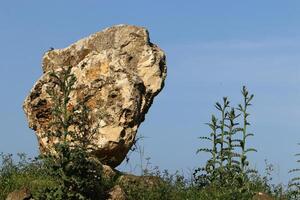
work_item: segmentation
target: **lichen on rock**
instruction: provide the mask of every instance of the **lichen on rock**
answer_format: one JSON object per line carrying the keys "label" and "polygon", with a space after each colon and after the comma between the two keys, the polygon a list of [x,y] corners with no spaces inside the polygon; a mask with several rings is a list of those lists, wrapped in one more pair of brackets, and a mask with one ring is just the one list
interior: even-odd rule
{"label": "lichen on rock", "polygon": [[97,144],[97,148],[94,153],[101,159],[103,163],[112,167],[118,166],[124,159],[129,150],[133,144],[139,125],[143,122],[155,96],[162,90],[166,76],[166,65],[164,52],[158,47],[150,42],[148,31],[144,28],[135,26],[125,25],[118,25],[93,34],[63,49],[57,49],[46,52],[42,61],[43,75],[36,83],[25,101],[23,106],[29,122],[29,127],[35,131],[39,142],[39,146],[42,153],[51,149],[51,139],[43,137],[47,131],[51,129],[51,109],[53,102],[47,93],[47,89],[52,83],[49,74],[53,71],[57,71],[63,67],[72,67],[71,72],[76,76],[76,81],[74,85],[75,89],[70,95],[69,107],[77,106],[83,99],[87,99],[86,103],[90,111],[89,113],[91,124],[91,129],[96,129],[96,133],[93,142]]}

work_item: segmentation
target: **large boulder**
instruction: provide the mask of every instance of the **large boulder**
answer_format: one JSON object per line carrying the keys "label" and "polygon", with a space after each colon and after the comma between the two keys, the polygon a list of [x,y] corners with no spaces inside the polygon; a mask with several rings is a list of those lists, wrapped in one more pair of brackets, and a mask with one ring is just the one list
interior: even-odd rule
{"label": "large boulder", "polygon": [[71,72],[76,76],[75,89],[70,95],[70,99],[68,107],[73,107],[79,104],[84,99],[89,98],[86,102],[89,111],[89,119],[93,128],[93,142],[98,146],[94,153],[101,159],[103,163],[112,167],[118,166],[124,159],[134,142],[138,127],[145,120],[145,115],[150,107],[155,96],[162,90],[166,76],[166,71],[165,54],[160,48],[150,42],[148,31],[144,28],[135,26],[125,25],[118,25],[93,34],[85,38],[80,40],[66,48],[51,50],[45,53],[42,64],[43,74],[36,83],[25,101],[23,106],[29,122],[29,127],[35,131],[39,142],[39,146],[42,153],[51,150],[51,139],[44,136],[52,127],[51,119],[53,102],[47,92],[48,87],[52,84],[53,80],[49,75],[52,71],[58,71],[63,67],[72,66]]}

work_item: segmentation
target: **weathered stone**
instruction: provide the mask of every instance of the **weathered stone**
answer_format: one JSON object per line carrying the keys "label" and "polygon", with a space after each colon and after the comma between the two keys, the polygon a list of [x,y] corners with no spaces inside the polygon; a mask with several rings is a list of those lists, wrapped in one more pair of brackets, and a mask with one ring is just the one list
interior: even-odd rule
{"label": "weathered stone", "polygon": [[103,178],[105,178],[107,180],[112,180],[120,174],[122,173],[118,171],[119,170],[113,169],[111,167],[107,165],[102,165],[102,170]]}
{"label": "weathered stone", "polygon": [[271,197],[265,193],[259,192],[258,193],[257,192],[253,198],[253,200],[273,200],[275,199]]}
{"label": "weathered stone", "polygon": [[120,186],[121,184],[121,187],[130,187],[135,185],[136,186],[142,186],[148,188],[157,188],[164,184],[164,180],[159,177],[155,176],[138,176],[130,174],[122,173],[120,173],[117,181]]}
{"label": "weathered stone", "polygon": [[125,192],[123,190],[119,185],[115,185],[109,192],[109,195],[108,200],[125,200],[127,199],[126,196]]}
{"label": "weathered stone", "polygon": [[23,188],[19,190],[17,190],[11,193],[7,196],[6,200],[33,200],[32,197],[31,193],[28,188]]}
{"label": "weathered stone", "polygon": [[81,40],[64,49],[59,49],[48,51],[43,58],[43,75],[34,86],[24,103],[24,109],[29,122],[29,127],[35,130],[38,139],[41,152],[45,152],[51,150],[51,138],[45,137],[45,133],[51,128],[51,107],[53,103],[46,91],[52,80],[49,76],[50,72],[57,71],[62,67],[71,66],[72,72],[77,78],[75,85],[76,90],[70,94],[70,100],[69,107],[75,107],[83,98],[88,98],[87,105],[90,111],[91,129],[96,129],[96,134],[93,140],[97,145],[98,149],[94,152],[103,163],[112,167],[118,166],[123,160],[133,144],[138,127],[144,120],[145,115],[150,107],[155,96],[162,90],[166,74],[165,53],[159,48],[150,42],[148,32],[145,28],[126,25],[118,25],[96,33]]}

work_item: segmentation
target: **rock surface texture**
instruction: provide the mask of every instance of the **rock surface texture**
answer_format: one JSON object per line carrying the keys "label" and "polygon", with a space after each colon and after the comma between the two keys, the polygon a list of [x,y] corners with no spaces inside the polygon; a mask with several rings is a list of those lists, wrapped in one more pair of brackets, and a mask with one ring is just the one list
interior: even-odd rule
{"label": "rock surface texture", "polygon": [[166,71],[165,54],[160,48],[150,42],[148,32],[145,28],[127,25],[118,25],[93,34],[75,43],[64,49],[57,49],[49,51],[44,55],[42,65],[43,71],[43,75],[36,83],[26,99],[23,106],[29,122],[29,127],[35,131],[38,139],[41,152],[49,151],[51,148],[51,138],[45,138],[45,133],[51,129],[51,107],[53,103],[46,91],[51,82],[50,72],[59,70],[63,67],[72,66],[72,73],[76,76],[75,89],[70,95],[70,101],[68,107],[73,107],[86,98],[86,104],[90,110],[89,115],[92,124],[90,128],[96,131],[93,140],[97,145],[96,155],[101,159],[103,163],[112,167],[118,166],[124,159],[129,150],[133,144],[139,125],[145,120],[145,115],[150,107],[155,96],[162,90],[166,76]]}
{"label": "rock surface texture", "polygon": [[33,200],[31,193],[29,190],[30,189],[25,188],[21,188],[23,189],[17,190],[11,193],[7,196],[6,200]]}
{"label": "rock surface texture", "polygon": [[125,192],[123,190],[119,185],[117,185],[113,187],[109,192],[109,196],[108,200],[125,200],[127,199],[126,196]]}

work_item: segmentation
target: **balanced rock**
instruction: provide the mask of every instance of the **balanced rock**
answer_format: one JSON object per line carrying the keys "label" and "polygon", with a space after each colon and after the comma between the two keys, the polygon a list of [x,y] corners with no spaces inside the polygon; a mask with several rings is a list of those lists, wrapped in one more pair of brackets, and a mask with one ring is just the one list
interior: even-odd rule
{"label": "balanced rock", "polygon": [[79,104],[84,99],[88,99],[86,102],[89,112],[89,119],[92,123],[94,137],[93,140],[97,147],[94,153],[101,159],[103,163],[112,167],[118,166],[124,159],[134,142],[138,127],[144,121],[145,115],[150,107],[155,96],[162,90],[166,76],[166,71],[165,54],[160,48],[150,42],[148,31],[144,28],[135,26],[125,25],[118,25],[93,34],[85,38],[80,40],[66,48],[51,50],[45,53],[42,64],[43,74],[36,83],[25,101],[23,106],[29,122],[29,127],[35,131],[39,142],[39,148],[42,153],[51,150],[51,138],[44,137],[48,130],[51,130],[51,109],[53,103],[47,91],[49,86],[53,81],[49,75],[52,72],[58,71],[63,67],[72,67],[71,72],[75,75],[76,79],[74,86],[75,90],[70,95],[69,107],[73,107]]}

